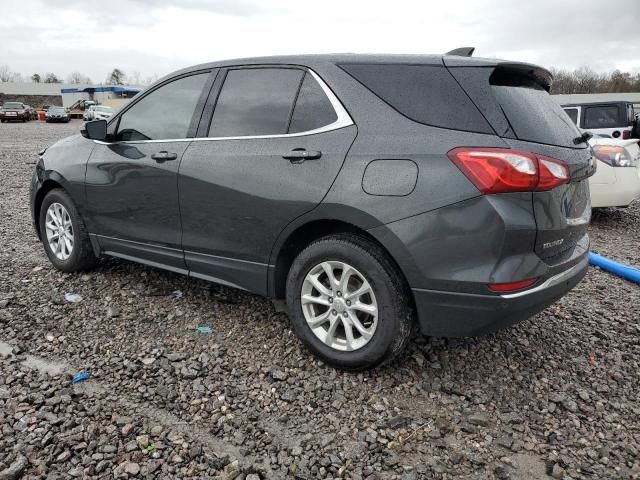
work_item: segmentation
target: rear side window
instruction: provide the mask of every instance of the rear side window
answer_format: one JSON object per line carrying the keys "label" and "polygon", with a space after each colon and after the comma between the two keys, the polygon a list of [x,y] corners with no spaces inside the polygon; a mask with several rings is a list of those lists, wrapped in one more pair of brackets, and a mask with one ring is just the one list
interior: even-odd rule
{"label": "rear side window", "polygon": [[288,128],[294,102],[305,72],[298,69],[274,68],[248,68],[230,70],[227,74],[218,98],[209,130],[208,137],[222,137],[272,135],[285,134]]}
{"label": "rear side window", "polygon": [[204,73],[177,79],[153,91],[136,103],[120,117],[116,139],[124,141],[170,139],[179,139],[186,138],[196,105],[201,94],[209,73]]}
{"label": "rear side window", "polygon": [[296,133],[314,130],[329,125],[337,120],[337,115],[330,101],[327,97],[322,88],[313,77],[310,73],[306,73],[300,89],[292,117],[289,129],[289,133]]}
{"label": "rear side window", "polygon": [[380,64],[343,64],[339,66],[401,114],[419,123],[437,127],[483,133],[494,133],[490,126],[453,77],[443,66],[418,65]]}
{"label": "rear side window", "polygon": [[578,119],[578,110],[575,108],[566,108],[564,109],[565,113],[569,116],[573,123],[577,125]]}
{"label": "rear side window", "polygon": [[623,126],[619,120],[619,107],[616,105],[606,105],[601,106],[592,106],[584,107],[583,122],[583,128],[587,129],[610,128],[622,127]]}
{"label": "rear side window", "polygon": [[541,85],[529,77],[511,72],[503,72],[497,69],[490,77],[491,89],[494,97],[504,114],[517,138],[521,140],[552,145],[575,147],[572,140],[580,135],[577,127],[558,104]]}

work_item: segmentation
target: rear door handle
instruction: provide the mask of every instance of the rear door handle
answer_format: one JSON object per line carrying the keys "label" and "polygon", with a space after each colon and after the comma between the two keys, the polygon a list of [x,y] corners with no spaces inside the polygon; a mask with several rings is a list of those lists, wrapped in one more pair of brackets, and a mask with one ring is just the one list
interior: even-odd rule
{"label": "rear door handle", "polygon": [[321,158],[321,151],[315,151],[309,150],[298,148],[300,149],[295,149],[284,155],[283,154],[283,158],[289,160],[293,163],[301,163],[307,160],[313,160]]}
{"label": "rear door handle", "polygon": [[177,159],[177,155],[176,153],[172,153],[165,151],[161,151],[151,155],[151,158],[155,160],[159,163],[161,163],[165,161],[175,160]]}

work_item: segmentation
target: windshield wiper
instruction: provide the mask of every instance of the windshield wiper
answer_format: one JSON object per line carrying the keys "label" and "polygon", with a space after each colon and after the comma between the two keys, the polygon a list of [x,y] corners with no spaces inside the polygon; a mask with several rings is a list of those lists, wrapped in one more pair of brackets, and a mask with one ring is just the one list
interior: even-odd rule
{"label": "windshield wiper", "polygon": [[586,131],[579,136],[573,139],[573,144],[577,145],[581,143],[585,143],[593,137],[593,133]]}

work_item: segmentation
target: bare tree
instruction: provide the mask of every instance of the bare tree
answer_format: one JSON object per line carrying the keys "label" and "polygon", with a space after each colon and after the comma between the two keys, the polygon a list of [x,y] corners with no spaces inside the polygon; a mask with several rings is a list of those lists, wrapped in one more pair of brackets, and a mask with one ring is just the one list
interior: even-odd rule
{"label": "bare tree", "polygon": [[13,79],[13,75],[8,65],[4,64],[5,65],[0,65],[0,82],[9,82]]}
{"label": "bare tree", "polygon": [[557,94],[590,93],[613,93],[636,92],[640,92],[640,74],[633,75],[628,72],[622,72],[618,70],[607,73],[597,73],[587,67],[582,67],[573,71],[558,69],[551,69],[554,78],[552,86],[551,93]]}
{"label": "bare tree", "polygon": [[129,83],[135,85],[141,85],[142,80],[141,79],[141,75],[139,71],[134,71],[132,75],[132,76],[129,77]]}
{"label": "bare tree", "polygon": [[159,76],[158,74],[154,74],[150,76],[147,76],[142,85],[149,85],[153,83],[157,80],[158,80]]}
{"label": "bare tree", "polygon": [[46,73],[44,83],[61,83],[61,81],[54,73],[48,72],[50,73]]}
{"label": "bare tree", "polygon": [[122,85],[125,83],[126,79],[126,75],[124,72],[117,68],[115,68],[109,75],[106,80],[107,85],[108,84],[117,85]]}
{"label": "bare tree", "polygon": [[87,76],[79,72],[75,71],[69,75],[69,76],[67,80],[68,83],[75,84],[92,84],[91,79]]}

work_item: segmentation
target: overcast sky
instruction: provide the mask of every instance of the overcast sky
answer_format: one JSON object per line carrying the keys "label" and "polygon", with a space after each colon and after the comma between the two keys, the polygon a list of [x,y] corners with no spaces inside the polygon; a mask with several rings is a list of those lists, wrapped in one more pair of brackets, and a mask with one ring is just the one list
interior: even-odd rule
{"label": "overcast sky", "polygon": [[585,65],[599,71],[618,69],[640,73],[640,0],[519,0],[393,1],[327,0],[206,0],[0,0],[0,62],[28,78],[33,73],[53,72],[65,79],[73,70],[87,75],[95,82],[103,81],[115,66],[132,76],[136,71],[142,80],[154,75],[163,75],[182,67],[209,61],[247,56],[299,53],[343,52],[438,53],[460,46],[476,46],[475,56],[497,57],[533,62],[547,67],[574,68]]}

